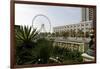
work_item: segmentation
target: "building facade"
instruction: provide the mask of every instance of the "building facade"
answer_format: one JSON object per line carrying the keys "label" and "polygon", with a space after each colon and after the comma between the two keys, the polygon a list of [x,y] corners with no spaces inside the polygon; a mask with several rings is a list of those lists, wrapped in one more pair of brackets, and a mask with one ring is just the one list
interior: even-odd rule
{"label": "building facade", "polygon": [[54,27],[53,30],[55,32],[57,32],[62,33],[60,32],[64,31],[67,32],[65,31],[75,30],[73,31],[78,32],[78,30],[80,30],[84,32],[87,32],[91,30],[93,26],[92,24],[93,24],[92,20],[90,21],[86,21],[75,24],[73,24],[61,26]]}
{"label": "building facade", "polygon": [[83,53],[84,51],[85,53],[85,46],[86,48],[85,43],[72,42],[67,42],[69,41],[65,42],[67,41],[58,41],[60,40],[57,41],[56,39],[53,45],[54,46],[58,46],[62,48],[66,48],[71,51],[78,51]]}
{"label": "building facade", "polygon": [[82,21],[86,21],[93,20],[93,8],[82,8],[81,13],[82,11]]}
{"label": "building facade", "polygon": [[93,8],[82,8],[81,10],[81,14],[82,18],[81,22],[77,23],[78,24],[73,24],[61,26],[54,27],[53,30],[54,32],[58,32],[61,33],[62,31],[66,31],[64,32],[74,30],[76,32],[78,32],[80,30],[85,33],[90,31],[93,27]]}

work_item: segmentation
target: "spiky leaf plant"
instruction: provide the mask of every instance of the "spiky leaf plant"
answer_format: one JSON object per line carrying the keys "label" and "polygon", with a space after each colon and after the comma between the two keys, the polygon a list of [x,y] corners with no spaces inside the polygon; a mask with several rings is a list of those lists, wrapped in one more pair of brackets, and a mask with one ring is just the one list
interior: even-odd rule
{"label": "spiky leaf plant", "polygon": [[16,45],[16,64],[20,64],[18,65],[25,64],[32,64],[34,59],[33,54],[31,53],[33,49],[36,45],[35,41],[37,37],[38,33],[37,30],[32,28],[33,27],[25,26],[21,26],[18,28],[15,27],[15,35],[16,43],[15,41]]}

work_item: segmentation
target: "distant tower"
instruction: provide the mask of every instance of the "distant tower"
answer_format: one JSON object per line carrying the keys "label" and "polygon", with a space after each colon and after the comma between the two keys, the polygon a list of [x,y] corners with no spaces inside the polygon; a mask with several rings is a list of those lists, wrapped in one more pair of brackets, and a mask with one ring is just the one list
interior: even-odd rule
{"label": "distant tower", "polygon": [[93,8],[82,8],[82,21],[86,21],[93,20]]}

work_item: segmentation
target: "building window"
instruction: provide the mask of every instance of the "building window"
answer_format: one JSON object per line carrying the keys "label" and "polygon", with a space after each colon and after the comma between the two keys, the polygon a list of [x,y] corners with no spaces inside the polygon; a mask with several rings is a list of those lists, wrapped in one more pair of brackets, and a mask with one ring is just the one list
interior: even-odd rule
{"label": "building window", "polygon": [[75,24],[74,27],[76,27]]}
{"label": "building window", "polygon": [[79,24],[78,27],[80,26]]}
{"label": "building window", "polygon": [[84,24],[81,24],[81,26],[84,26]]}
{"label": "building window", "polygon": [[69,26],[66,27],[69,28]]}
{"label": "building window", "polygon": [[71,25],[70,27],[72,27]]}
{"label": "building window", "polygon": [[80,29],[83,30],[84,30],[84,28]]}
{"label": "building window", "polygon": [[87,26],[90,24],[85,24]]}
{"label": "building window", "polygon": [[86,28],[86,30],[89,30],[89,28]]}

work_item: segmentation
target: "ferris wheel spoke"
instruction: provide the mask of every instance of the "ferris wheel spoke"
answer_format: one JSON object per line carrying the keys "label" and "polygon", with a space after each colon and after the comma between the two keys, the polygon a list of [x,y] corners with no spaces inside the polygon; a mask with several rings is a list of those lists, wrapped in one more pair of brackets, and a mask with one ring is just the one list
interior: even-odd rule
{"label": "ferris wheel spoke", "polygon": [[[34,28],[38,28],[36,29],[40,32],[51,32],[51,23],[48,17],[42,14],[39,14],[35,16],[32,21],[32,27]],[[47,19],[43,22],[41,21],[39,20],[44,18]],[[39,21],[41,22],[37,22],[36,24],[36,21]],[[41,18],[39,19],[40,16]],[[49,22],[46,22],[47,21]]]}

